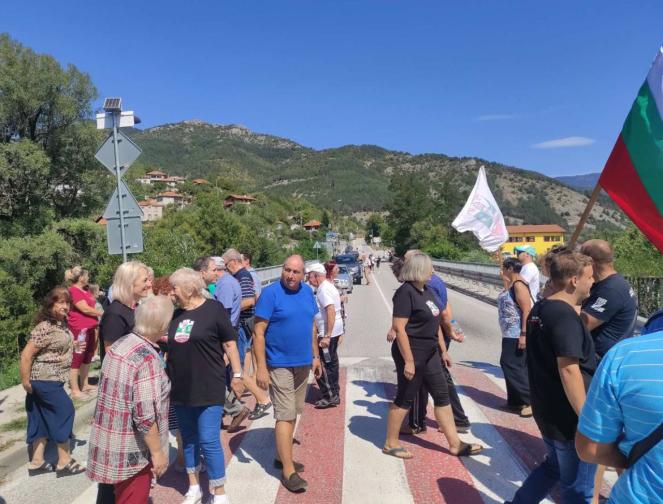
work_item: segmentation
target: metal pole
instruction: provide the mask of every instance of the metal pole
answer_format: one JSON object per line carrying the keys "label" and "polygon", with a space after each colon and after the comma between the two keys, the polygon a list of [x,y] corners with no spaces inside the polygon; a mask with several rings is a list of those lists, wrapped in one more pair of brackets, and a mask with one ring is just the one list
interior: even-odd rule
{"label": "metal pole", "polygon": [[118,205],[120,216],[121,238],[121,243],[123,262],[127,262],[127,255],[125,233],[124,213],[121,190],[121,177],[119,161],[119,153],[117,131],[117,119],[119,114],[117,112],[113,112],[113,139],[116,177],[118,201]]}

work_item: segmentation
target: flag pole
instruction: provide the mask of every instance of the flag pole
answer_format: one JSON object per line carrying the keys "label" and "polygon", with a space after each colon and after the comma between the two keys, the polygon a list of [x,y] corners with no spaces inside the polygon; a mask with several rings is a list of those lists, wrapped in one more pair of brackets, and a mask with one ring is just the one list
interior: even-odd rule
{"label": "flag pole", "polygon": [[575,246],[580,234],[586,223],[588,219],[592,209],[597,200],[601,190],[601,186],[599,182],[597,182],[584,211],[576,227],[574,232],[568,245],[571,248]]}

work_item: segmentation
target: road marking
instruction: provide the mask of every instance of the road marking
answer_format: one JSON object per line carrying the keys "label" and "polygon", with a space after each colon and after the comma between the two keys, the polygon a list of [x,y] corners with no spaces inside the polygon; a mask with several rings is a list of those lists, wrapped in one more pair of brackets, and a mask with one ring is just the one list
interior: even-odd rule
{"label": "road marking", "polygon": [[344,476],[342,502],[347,504],[380,502],[382,504],[412,504],[413,500],[402,460],[380,453],[386,430],[386,419],[389,403],[384,397],[384,387],[378,380],[378,374],[376,368],[348,368],[347,374],[344,446],[344,461],[343,465],[346,469]]}
{"label": "road marking", "polygon": [[373,275],[373,280],[374,280],[385,306],[390,316],[392,315],[392,306],[391,306],[383,292],[377,279],[377,275]]}

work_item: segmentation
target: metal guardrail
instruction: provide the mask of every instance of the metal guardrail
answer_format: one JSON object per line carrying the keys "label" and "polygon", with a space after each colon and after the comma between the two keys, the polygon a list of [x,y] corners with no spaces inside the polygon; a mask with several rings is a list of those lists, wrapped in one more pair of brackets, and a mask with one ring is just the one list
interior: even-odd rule
{"label": "metal guardrail", "polygon": [[[281,265],[274,266],[270,266],[261,268],[256,268],[255,272],[260,280],[262,285],[264,286],[274,282],[280,279],[283,266]],[[318,261],[306,261],[306,266],[308,266]]]}
{"label": "metal guardrail", "polygon": [[[500,270],[498,266],[476,263],[466,263],[433,259],[433,265],[435,270],[441,273],[453,275],[479,282],[493,285],[502,286],[502,280],[500,276]],[[663,278],[627,278],[635,290],[638,299],[639,315],[636,327],[640,329],[652,313],[663,306]],[[449,286],[464,293],[478,297],[487,302],[495,304],[494,300],[486,296],[471,293],[468,289]],[[541,275],[540,280],[543,285],[548,278]]]}

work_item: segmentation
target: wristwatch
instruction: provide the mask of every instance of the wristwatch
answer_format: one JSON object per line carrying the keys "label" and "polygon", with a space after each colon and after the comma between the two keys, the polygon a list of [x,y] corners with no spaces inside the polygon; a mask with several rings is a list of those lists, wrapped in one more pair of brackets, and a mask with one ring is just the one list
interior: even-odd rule
{"label": "wristwatch", "polygon": [[243,373],[241,372],[234,372],[232,377],[235,379],[235,378],[240,379],[243,377]]}

